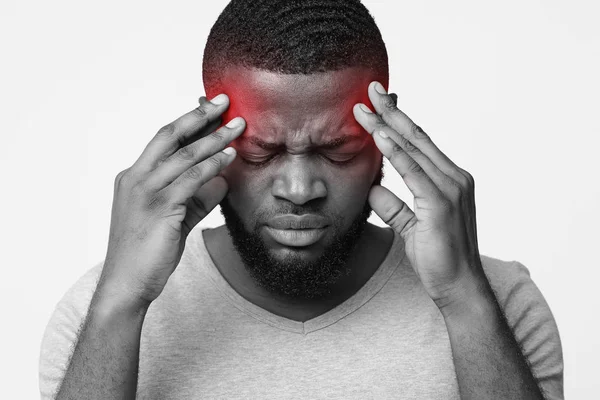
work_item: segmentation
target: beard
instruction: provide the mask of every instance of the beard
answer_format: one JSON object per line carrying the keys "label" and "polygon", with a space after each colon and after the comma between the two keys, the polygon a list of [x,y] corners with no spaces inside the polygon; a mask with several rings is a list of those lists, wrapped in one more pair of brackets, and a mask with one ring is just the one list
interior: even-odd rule
{"label": "beard", "polygon": [[[299,254],[288,254],[282,259],[278,259],[271,255],[259,232],[260,225],[256,223],[251,231],[247,230],[241,218],[230,203],[227,196],[220,202],[221,212],[224,217],[228,231],[234,245],[250,275],[259,286],[274,294],[289,298],[302,299],[317,299],[327,297],[331,292],[331,288],[341,277],[350,275],[351,270],[348,266],[348,259],[362,235],[372,211],[367,200],[363,206],[361,211],[353,220],[349,227],[344,231],[342,225],[344,220],[342,215],[329,213],[332,220],[333,238],[317,259],[312,261],[303,259]],[[287,209],[282,208],[276,212],[269,211],[269,216],[284,214],[292,214],[301,215],[307,213],[319,213],[319,210],[309,206],[310,202],[300,207],[287,202]],[[383,163],[373,184],[380,184],[383,177]]]}

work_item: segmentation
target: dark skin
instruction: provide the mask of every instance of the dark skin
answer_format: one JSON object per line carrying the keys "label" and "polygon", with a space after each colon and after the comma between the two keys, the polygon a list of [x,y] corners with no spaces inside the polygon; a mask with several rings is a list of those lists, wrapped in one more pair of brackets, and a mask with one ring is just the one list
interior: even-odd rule
{"label": "dark skin", "polygon": [[[342,210],[339,225],[347,226],[368,198],[369,206],[404,240],[407,259],[444,318],[462,399],[540,399],[544,398],[484,274],[477,247],[473,177],[450,160],[416,124],[397,108],[395,101],[368,71],[341,71],[307,77],[279,76],[238,75],[237,87],[260,83],[259,98],[274,100],[269,104],[251,101],[257,114],[247,113],[249,133],[260,133],[281,143],[274,165],[262,173],[250,172],[250,166],[240,167],[246,150],[224,149],[247,129],[242,118],[213,131],[232,115],[221,116],[226,111],[242,114],[241,104],[224,96],[215,98],[160,129],[133,165],[116,175],[108,250],[101,275],[56,399],[130,399],[135,398],[142,327],[151,303],[158,298],[180,260],[190,231],[228,194],[246,224],[260,227],[262,211],[290,203],[296,208],[319,202],[322,211]],[[306,320],[324,312],[348,298],[370,278],[388,250],[392,238],[381,229],[370,225],[355,249],[356,260],[352,258],[352,278],[339,282],[330,298],[316,302],[292,302],[274,298],[254,287],[227,239],[223,226],[206,233],[207,245],[219,268],[236,290],[260,306],[293,319]],[[351,115],[362,128],[353,134],[372,134],[371,140],[358,141],[353,167],[335,169],[328,161],[340,154],[322,154],[322,140],[354,128]],[[414,211],[387,188],[372,183],[381,161],[377,149],[387,158],[415,196]],[[282,259],[293,255],[312,259],[319,256],[319,245],[309,252],[272,246],[273,255]],[[209,96],[232,88],[208,88]],[[320,240],[332,240],[330,232]],[[253,99],[251,90],[243,99]],[[235,77],[229,76],[228,84],[233,84]],[[367,88],[368,97],[359,93]]]}
{"label": "dark skin", "polygon": [[[320,214],[327,215],[333,210],[343,210],[343,228],[347,229],[365,204],[369,191],[381,165],[381,155],[372,138],[357,122],[352,111],[354,104],[370,102],[364,89],[379,76],[366,68],[353,68],[309,76],[285,75],[271,72],[233,67],[224,72],[221,88],[207,88],[207,96],[224,92],[230,97],[230,107],[223,117],[223,122],[240,115],[246,120],[246,131],[232,143],[239,155],[221,174],[229,184],[228,198],[248,229],[265,222],[255,216],[269,209],[276,209],[286,202],[299,206],[313,204],[319,204]],[[327,298],[315,300],[290,298],[276,295],[257,285],[246,269],[229,236],[225,225],[206,231],[204,235],[209,253],[223,276],[238,293],[249,301],[277,315],[299,321],[305,321],[327,312],[350,297],[364,285],[377,269],[387,254],[393,239],[391,231],[369,223],[349,259],[351,274],[340,279]],[[324,246],[331,243],[334,231],[330,229],[320,241],[306,249],[291,248],[274,242],[265,234],[263,238],[273,256],[280,260],[293,253],[311,261],[323,253]],[[336,148],[323,147],[326,142],[346,135],[352,137],[348,142]],[[265,149],[252,142],[253,137],[281,147],[277,149]],[[266,162],[258,167],[248,162]]]}
{"label": "dark skin", "polygon": [[[240,212],[246,207],[245,220],[252,222],[251,211],[264,207],[273,207],[275,199],[306,202],[322,197],[330,207],[340,207],[353,216],[366,197],[371,207],[404,240],[406,256],[428,294],[440,310],[447,328],[461,397],[465,399],[540,399],[544,396],[504,316],[484,272],[477,244],[473,177],[447,157],[424,131],[396,106],[396,100],[377,79],[366,71],[348,70],[309,77],[281,76],[265,73],[243,75],[250,87],[257,86],[259,96],[272,100],[266,104],[255,104],[254,111],[264,111],[253,116],[252,109],[232,109],[248,119],[248,128],[255,123],[271,139],[284,144],[286,150],[269,171],[261,174],[240,166],[246,149],[241,145],[238,159],[222,172],[229,184],[232,202]],[[250,298],[257,304],[281,315],[302,320],[318,315],[347,298],[366,282],[381,262],[381,257],[389,248],[389,241],[382,245],[368,240],[368,235],[377,236],[377,230],[366,233],[355,253],[370,255],[352,266],[354,271],[362,271],[359,278],[339,283],[339,295],[324,305],[283,301],[265,296]],[[307,150],[310,144],[317,146],[331,134],[339,133],[352,119],[347,111],[350,107],[358,124],[373,137],[374,142],[366,141],[354,168],[336,169],[312,160]],[[386,187],[372,184],[377,163],[372,162],[377,149],[388,159],[415,197],[413,210]],[[214,255],[225,277],[236,261]],[[249,291],[256,293],[247,277],[241,276],[239,281],[230,278],[235,289],[250,286]],[[367,100],[360,95],[361,87],[369,89]],[[273,249],[281,257],[289,250]],[[208,240],[213,249],[221,242]],[[369,256],[378,257],[369,263]]]}

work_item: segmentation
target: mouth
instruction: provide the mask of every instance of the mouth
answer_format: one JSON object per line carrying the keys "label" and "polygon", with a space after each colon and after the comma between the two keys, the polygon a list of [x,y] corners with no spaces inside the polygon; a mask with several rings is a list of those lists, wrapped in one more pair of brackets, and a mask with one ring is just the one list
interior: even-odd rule
{"label": "mouth", "polygon": [[271,238],[276,242],[282,245],[296,247],[309,246],[319,241],[325,235],[328,225],[328,221],[325,217],[315,214],[293,215],[295,214],[287,214],[283,215],[279,215],[270,219],[266,224],[265,229]]}
{"label": "mouth", "polygon": [[285,246],[298,247],[309,246],[319,241],[324,235],[328,227],[301,229],[280,229],[269,226],[265,226],[265,229],[271,238],[278,243]]}

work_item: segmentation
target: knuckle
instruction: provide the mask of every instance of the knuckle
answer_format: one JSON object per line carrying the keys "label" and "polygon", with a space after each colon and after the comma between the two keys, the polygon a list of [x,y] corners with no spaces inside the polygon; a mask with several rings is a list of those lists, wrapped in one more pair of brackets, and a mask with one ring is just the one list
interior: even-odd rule
{"label": "knuckle", "polygon": [[473,189],[475,185],[474,177],[468,172],[463,170],[463,173],[466,179],[466,186],[471,189]]}
{"label": "knuckle", "polygon": [[157,136],[162,137],[171,137],[175,131],[175,126],[172,122],[160,128],[157,133]]}
{"label": "knuckle", "polygon": [[401,214],[405,205],[405,204],[401,203],[403,204],[397,205],[388,206],[384,213],[384,218],[383,222],[395,228],[399,219],[399,217]]}
{"label": "knuckle", "polygon": [[400,139],[401,145],[407,153],[411,154],[418,153],[419,151],[419,149],[415,146],[408,140],[405,138],[401,136]]}
{"label": "knuckle", "polygon": [[127,187],[129,187],[135,184],[134,174],[129,168],[119,172],[115,178],[114,185],[115,183],[115,189]]}
{"label": "knuckle", "polygon": [[128,169],[124,169],[117,174],[114,181],[115,185],[115,186],[119,186],[123,180],[124,176],[128,173]]}
{"label": "knuckle", "polygon": [[418,174],[422,173],[423,171],[421,167],[417,162],[413,160],[410,164],[409,164],[407,169],[409,173]]}
{"label": "knuckle", "polygon": [[455,184],[465,191],[472,191],[474,188],[474,181],[473,177],[469,173],[465,171],[460,168],[458,168],[458,173],[454,174],[454,180]]}
{"label": "knuckle", "polygon": [[207,206],[204,199],[194,196],[192,196],[189,200],[190,203],[202,214],[208,214],[210,211]]}
{"label": "knuckle", "polygon": [[208,103],[209,102],[204,103],[194,109],[193,112],[195,116],[201,119],[206,119],[208,115],[208,111],[206,108],[206,107]]}
{"label": "knuckle", "polygon": [[223,162],[222,157],[220,157],[220,154],[218,154],[206,160],[207,163],[210,168],[218,170],[222,166]]}
{"label": "knuckle", "polygon": [[379,116],[378,115],[374,122],[374,127],[373,132],[385,130],[388,126],[386,122]]}
{"label": "knuckle", "polygon": [[196,156],[196,152],[193,146],[189,145],[187,146],[181,147],[176,153],[178,158],[185,161],[189,160],[193,160]]}
{"label": "knuckle", "polygon": [[118,173],[116,177],[117,179],[121,179],[129,170],[129,168],[127,168],[123,170]]}
{"label": "knuckle", "polygon": [[398,155],[405,152],[404,151],[404,150],[399,144],[395,143],[394,144],[392,147],[392,154],[394,155]]}
{"label": "knuckle", "polygon": [[214,142],[218,142],[219,143],[225,140],[226,139],[226,135],[224,130],[223,129],[219,129],[209,135],[210,139]]}
{"label": "knuckle", "polygon": [[448,187],[447,191],[449,200],[454,203],[454,202],[459,203],[461,200],[463,195],[463,191],[459,185],[455,183],[451,183]]}
{"label": "knuckle", "polygon": [[420,140],[426,139],[430,138],[429,137],[423,130],[421,127],[415,124],[412,124],[411,129],[410,127],[411,135],[417,139],[422,139]]}
{"label": "knuckle", "polygon": [[200,181],[204,178],[205,174],[202,169],[199,165],[197,165],[191,168],[190,168],[185,172],[183,177],[185,180]]}
{"label": "knuckle", "polygon": [[385,110],[389,112],[394,112],[396,109],[396,105],[392,97],[390,96],[385,96],[381,101],[381,103]]}
{"label": "knuckle", "polygon": [[167,150],[167,154],[171,154],[176,152],[179,149],[185,147],[185,141],[182,137],[178,136],[176,138],[174,134],[169,141],[168,144]]}

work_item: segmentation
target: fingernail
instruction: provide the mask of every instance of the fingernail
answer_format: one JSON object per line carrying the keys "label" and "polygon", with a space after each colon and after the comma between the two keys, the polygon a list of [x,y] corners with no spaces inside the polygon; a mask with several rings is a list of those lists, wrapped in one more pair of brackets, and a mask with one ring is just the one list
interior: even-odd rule
{"label": "fingernail", "polygon": [[218,96],[214,97],[210,102],[216,105],[222,105],[226,103],[227,101],[227,95],[223,94],[219,94]]}
{"label": "fingernail", "polygon": [[233,128],[241,126],[243,122],[243,120],[241,117],[237,117],[233,119],[226,124],[226,127],[231,128]]}
{"label": "fingernail", "polygon": [[362,108],[360,109],[366,113],[372,113],[370,109],[365,105],[364,104],[360,104],[360,106],[358,107]]}
{"label": "fingernail", "polygon": [[235,154],[235,149],[232,147],[228,147],[221,151],[224,153],[228,155],[232,155]]}
{"label": "fingernail", "polygon": [[376,82],[376,84],[374,86],[375,90],[379,93],[383,95],[387,94],[387,93],[384,87],[378,82]]}
{"label": "fingernail", "polygon": [[384,138],[388,138],[388,135],[384,132],[383,131],[379,131],[378,133],[380,137]]}

